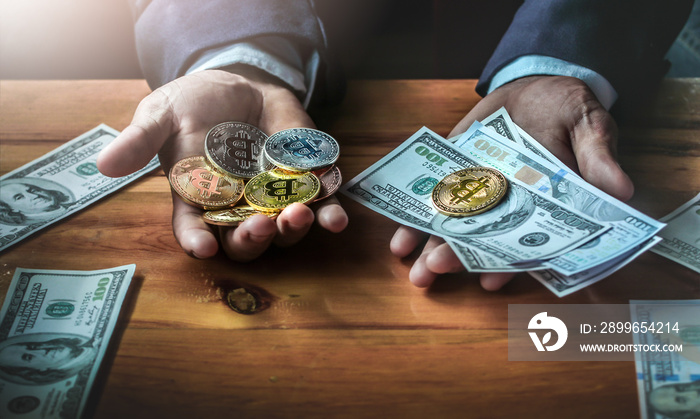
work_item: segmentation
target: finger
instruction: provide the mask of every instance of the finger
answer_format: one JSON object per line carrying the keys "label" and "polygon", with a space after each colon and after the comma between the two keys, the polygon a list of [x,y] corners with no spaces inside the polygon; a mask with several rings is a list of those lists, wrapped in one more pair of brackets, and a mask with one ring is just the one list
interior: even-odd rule
{"label": "finger", "polygon": [[628,200],[633,195],[634,189],[633,183],[617,162],[615,155],[617,128],[610,114],[601,107],[597,106],[591,108],[590,112],[583,112],[581,118],[575,123],[571,134],[572,144],[582,176],[590,183],[613,196],[624,201]]}
{"label": "finger", "polygon": [[412,267],[409,273],[409,279],[413,285],[423,288],[429,286],[437,279],[438,273],[431,271],[428,267],[426,262],[431,252],[437,247],[444,243],[442,239],[436,236],[431,236],[427,242],[421,254]]}
{"label": "finger", "polygon": [[112,177],[119,177],[127,175],[145,167],[158,152],[162,146],[175,131],[174,116],[167,97],[161,91],[157,90],[144,98],[137,108],[132,121],[117,137],[100,152],[97,159],[97,167],[104,175]]}
{"label": "finger", "polygon": [[259,123],[261,129],[269,135],[285,129],[296,128],[315,128],[314,122],[299,102],[297,98],[287,89],[281,88],[279,89],[272,89],[268,91],[264,98],[263,111]]}
{"label": "finger", "polygon": [[459,272],[465,270],[463,265],[452,249],[447,243],[443,243],[431,251],[426,260],[426,265],[429,270],[438,274],[451,273]]}
{"label": "finger", "polygon": [[500,107],[500,103],[490,100],[481,100],[475,107],[471,109],[463,119],[459,121],[449,134],[447,138],[451,138],[467,131],[470,126],[476,121],[481,121],[493,113]]}
{"label": "finger", "polygon": [[344,230],[348,224],[348,215],[339,203],[335,196],[331,196],[315,205],[316,219],[319,225],[323,228],[334,233],[338,233]]}
{"label": "finger", "polygon": [[509,272],[502,273],[498,272],[489,272],[487,273],[482,273],[480,277],[480,281],[482,288],[488,291],[495,291],[500,289],[515,276],[515,273]]}
{"label": "finger", "polygon": [[390,249],[395,256],[402,258],[409,255],[421,244],[425,241],[428,236],[428,234],[412,228],[404,226],[400,226],[395,233],[390,243]]}
{"label": "finger", "polygon": [[172,220],[173,228],[173,232],[179,244],[185,252],[195,257],[202,259],[208,258],[214,256],[218,250],[218,244],[216,238],[207,224],[202,219],[201,214],[201,210],[187,204],[173,194],[173,216]]}
{"label": "finger", "polygon": [[315,218],[312,210],[306,205],[299,203],[294,203],[283,210],[277,218],[277,234],[274,239],[275,244],[283,247],[292,245],[300,241],[308,232]]}
{"label": "finger", "polygon": [[[529,76],[512,81],[502,86],[490,93],[476,104],[469,112],[453,129],[447,138],[450,138],[464,132],[476,121],[481,121],[489,116],[502,107],[508,108],[508,111],[513,111],[513,107],[518,105],[512,102],[508,106],[510,92],[527,85],[530,83],[548,76]],[[530,110],[539,109],[531,107]]]}
{"label": "finger", "polygon": [[226,254],[230,259],[241,262],[246,262],[254,259],[261,255],[270,245],[277,232],[277,227],[274,221],[262,214],[258,214],[249,218],[236,228],[230,229],[223,229],[222,234],[222,246]]}

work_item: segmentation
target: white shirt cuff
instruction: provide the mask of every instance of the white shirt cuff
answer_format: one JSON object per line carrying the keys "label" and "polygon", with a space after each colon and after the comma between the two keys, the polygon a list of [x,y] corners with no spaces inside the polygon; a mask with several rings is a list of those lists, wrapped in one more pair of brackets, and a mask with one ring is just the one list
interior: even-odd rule
{"label": "white shirt cuff", "polygon": [[219,69],[238,64],[245,64],[258,68],[279,79],[288,85],[306,106],[310,98],[320,60],[317,51],[312,52],[306,63],[292,42],[280,37],[263,37],[244,42],[242,42],[208,50],[202,54],[199,58],[185,73],[189,74],[210,69]]}
{"label": "white shirt cuff", "polygon": [[492,79],[488,89],[488,93],[509,82],[519,78],[536,75],[547,75],[568,76],[577,78],[583,81],[591,90],[596,96],[598,100],[608,111],[618,97],[617,93],[611,84],[602,76],[593,70],[559,59],[551,57],[538,55],[528,55],[516,59],[498,71]]}

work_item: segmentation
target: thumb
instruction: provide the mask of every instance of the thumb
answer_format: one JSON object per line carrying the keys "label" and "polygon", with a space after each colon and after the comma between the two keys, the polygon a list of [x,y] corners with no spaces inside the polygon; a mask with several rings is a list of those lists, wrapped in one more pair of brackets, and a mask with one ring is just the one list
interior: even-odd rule
{"label": "thumb", "polygon": [[142,100],[136,110],[131,123],[109,144],[100,152],[97,158],[97,166],[102,174],[112,177],[119,177],[127,175],[145,167],[158,152],[165,142],[175,132],[174,114],[166,95],[157,90]]}
{"label": "thumb", "polygon": [[259,127],[270,136],[279,131],[292,128],[310,128],[315,129],[316,127],[313,121],[294,94],[286,88],[282,88],[274,86],[265,89],[263,108],[259,121]]}
{"label": "thumb", "polygon": [[581,174],[585,180],[607,193],[623,201],[629,200],[633,196],[634,188],[632,181],[619,165],[615,156],[617,133],[616,124],[608,112],[602,108],[597,108],[581,118],[575,124],[571,133],[572,146]]}

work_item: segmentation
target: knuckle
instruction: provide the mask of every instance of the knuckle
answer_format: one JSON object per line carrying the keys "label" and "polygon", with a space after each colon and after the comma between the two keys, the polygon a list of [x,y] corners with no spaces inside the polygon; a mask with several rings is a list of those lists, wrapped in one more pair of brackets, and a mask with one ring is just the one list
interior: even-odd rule
{"label": "knuckle", "polygon": [[605,142],[614,142],[617,135],[617,127],[614,121],[608,112],[598,101],[596,97],[586,85],[582,84],[571,89],[566,98],[562,107],[565,116],[570,122],[569,130],[572,141],[584,139]]}
{"label": "knuckle", "polygon": [[584,83],[579,84],[578,83],[572,87],[570,87],[562,107],[564,112],[571,115],[575,115],[580,121],[590,116],[596,109],[600,107],[595,96]]}

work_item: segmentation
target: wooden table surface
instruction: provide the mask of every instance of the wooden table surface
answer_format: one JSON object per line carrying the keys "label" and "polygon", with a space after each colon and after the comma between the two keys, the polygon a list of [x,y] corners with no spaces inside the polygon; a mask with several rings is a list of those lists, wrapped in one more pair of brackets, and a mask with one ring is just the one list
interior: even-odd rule
{"label": "wooden table surface", "polygon": [[[559,299],[527,274],[520,274],[500,292],[482,291],[476,274],[448,275],[426,290],[413,287],[407,278],[413,259],[401,260],[392,256],[387,246],[397,224],[340,195],[351,221],[345,232],[334,235],[315,227],[300,246],[272,250],[256,261],[244,264],[231,262],[223,256],[201,261],[184,255],[172,235],[170,186],[160,170],[95,205],[52,226],[0,254],[0,296],[4,299],[15,268],[90,270],[136,263],[136,273],[91,400],[95,418],[364,417],[638,417],[639,412],[633,362],[508,362],[507,343],[507,304],[627,303],[631,299],[700,299],[699,275],[650,251],[608,278],[570,296]],[[393,149],[424,124],[443,136],[478,102],[473,80],[455,81],[364,81],[351,83],[348,98],[337,108],[325,110],[316,123],[341,141],[340,167],[348,180]],[[0,81],[0,173],[5,174],[103,122],[121,131],[128,124],[137,104],[150,91],[143,80],[106,80],[98,81]],[[630,205],[655,218],[662,217],[700,192],[700,80],[666,80],[655,103],[633,120],[620,126],[620,162],[637,187]],[[221,296],[242,285],[265,295],[270,307],[252,316],[232,312]]]}

